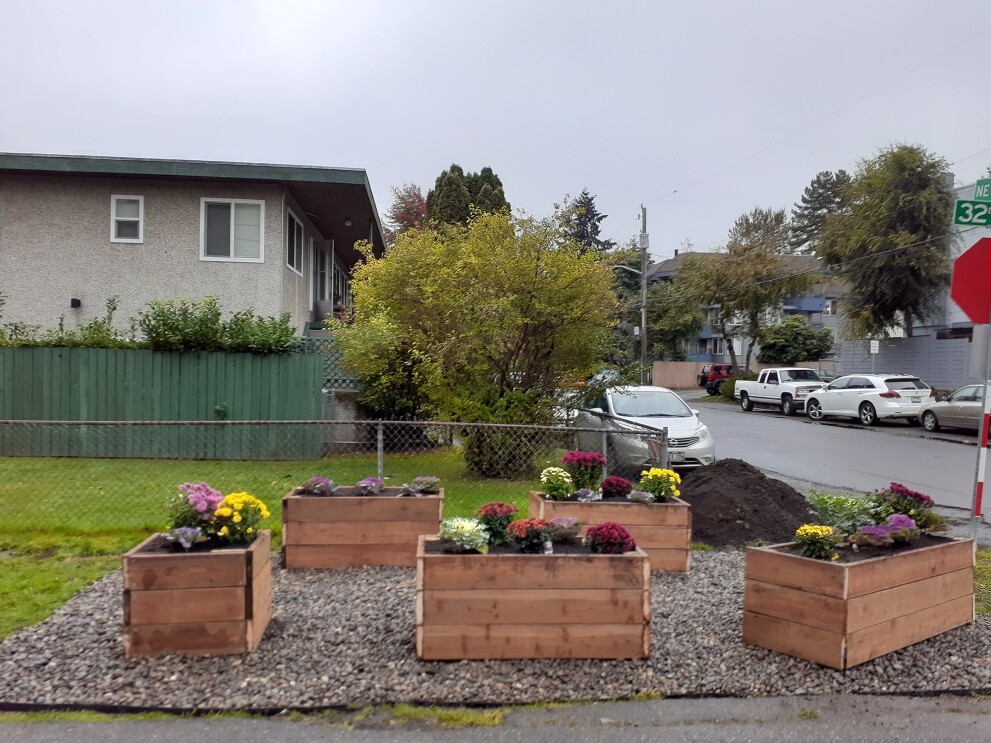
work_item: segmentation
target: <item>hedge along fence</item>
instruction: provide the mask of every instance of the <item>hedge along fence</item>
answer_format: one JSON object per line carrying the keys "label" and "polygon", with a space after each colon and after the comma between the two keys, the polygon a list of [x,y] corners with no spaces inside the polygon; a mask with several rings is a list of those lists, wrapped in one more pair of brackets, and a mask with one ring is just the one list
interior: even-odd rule
{"label": "hedge along fence", "polygon": [[[313,420],[322,417],[323,357],[314,354],[260,355],[233,353],[172,353],[138,349],[44,348],[0,348],[0,420],[77,421]],[[27,435],[17,428],[0,427],[0,455],[217,459],[317,459],[322,449],[317,427],[267,426],[247,436],[248,426],[207,426],[202,434],[190,437],[187,426],[116,427],[117,436],[93,435],[89,426],[39,426]]]}

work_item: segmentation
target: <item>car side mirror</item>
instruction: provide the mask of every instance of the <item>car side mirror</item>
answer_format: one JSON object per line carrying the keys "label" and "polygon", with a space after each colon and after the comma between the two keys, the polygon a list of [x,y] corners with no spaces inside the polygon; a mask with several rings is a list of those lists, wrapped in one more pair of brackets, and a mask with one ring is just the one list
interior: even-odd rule
{"label": "car side mirror", "polygon": [[690,409],[693,415],[694,415],[698,418],[700,418],[700,411],[696,409]]}
{"label": "car side mirror", "polygon": [[603,414],[604,411],[600,408],[596,407],[588,408],[588,412],[596,414]]}

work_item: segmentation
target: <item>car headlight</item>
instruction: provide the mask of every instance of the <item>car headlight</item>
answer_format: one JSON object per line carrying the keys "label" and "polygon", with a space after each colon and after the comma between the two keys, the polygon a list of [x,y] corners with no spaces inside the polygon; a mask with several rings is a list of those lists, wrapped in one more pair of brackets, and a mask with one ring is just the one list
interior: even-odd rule
{"label": "car headlight", "polygon": [[704,441],[710,437],[710,433],[706,425],[700,423],[695,431],[695,435],[698,436],[700,442]]}

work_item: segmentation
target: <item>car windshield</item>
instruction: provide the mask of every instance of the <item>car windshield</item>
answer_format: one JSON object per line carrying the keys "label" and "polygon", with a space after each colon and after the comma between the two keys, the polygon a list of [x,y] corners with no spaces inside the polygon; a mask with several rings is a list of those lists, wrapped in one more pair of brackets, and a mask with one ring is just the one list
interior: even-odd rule
{"label": "car windshield", "polygon": [[780,375],[781,381],[801,381],[822,382],[822,380],[815,371],[808,369],[794,369],[792,370],[781,370]]}
{"label": "car windshield", "polygon": [[613,392],[612,396],[613,408],[617,415],[629,417],[690,417],[692,413],[685,403],[674,393],[663,390],[634,392]]}

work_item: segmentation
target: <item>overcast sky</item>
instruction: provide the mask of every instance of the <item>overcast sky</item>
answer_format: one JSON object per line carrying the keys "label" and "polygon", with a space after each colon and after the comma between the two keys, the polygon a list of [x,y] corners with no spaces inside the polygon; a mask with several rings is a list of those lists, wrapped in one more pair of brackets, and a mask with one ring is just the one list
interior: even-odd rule
{"label": "overcast sky", "polygon": [[562,198],[588,187],[605,219],[602,235],[623,242],[639,231],[640,204],[647,208],[652,258],[669,258],[685,239],[704,251],[721,244],[736,217],[756,206],[790,208],[819,170],[849,169],[890,143],[920,144],[951,162],[959,184],[984,176],[991,159],[991,3],[981,0],[764,1],[450,0],[0,0],[0,151],[236,161],[364,168],[382,215],[392,202],[390,187],[413,181],[426,193],[441,171],[454,162],[471,172],[488,165],[501,177],[513,209],[545,217]]}

